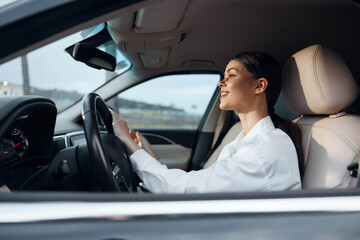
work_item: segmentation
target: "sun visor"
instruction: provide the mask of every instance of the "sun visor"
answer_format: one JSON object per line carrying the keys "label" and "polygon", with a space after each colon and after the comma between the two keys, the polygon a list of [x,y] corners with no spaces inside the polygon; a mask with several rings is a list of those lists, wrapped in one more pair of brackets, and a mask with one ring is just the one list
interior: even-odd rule
{"label": "sun visor", "polygon": [[149,33],[164,32],[174,30],[178,26],[188,4],[189,0],[169,0],[150,6],[148,6],[139,10],[136,15],[134,32],[138,33]]}

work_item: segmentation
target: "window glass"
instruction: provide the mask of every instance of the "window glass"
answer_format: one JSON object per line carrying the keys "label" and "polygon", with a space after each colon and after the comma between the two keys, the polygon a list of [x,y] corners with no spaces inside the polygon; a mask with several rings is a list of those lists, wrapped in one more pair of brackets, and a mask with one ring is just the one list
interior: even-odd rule
{"label": "window glass", "polygon": [[[98,70],[90,67],[80,62],[75,61],[64,49],[82,40],[84,35],[82,31],[59,40],[6,63],[0,65],[0,96],[40,95],[51,99],[55,102],[59,112],[81,99],[83,95],[96,89],[107,81],[129,69],[131,65],[129,61],[122,55],[113,42],[110,42],[99,47],[101,49],[116,57],[117,65],[115,72],[111,72],[104,70]],[[90,29],[91,34],[98,32],[98,26]],[[85,35],[89,36],[90,32]]]}
{"label": "window glass", "polygon": [[130,128],[167,129],[165,128],[180,129],[196,129],[212,97],[217,86],[217,82],[221,79],[219,74],[184,74],[180,75],[171,75],[159,77],[133,87],[121,93],[107,103],[118,112],[119,116],[127,121]]}

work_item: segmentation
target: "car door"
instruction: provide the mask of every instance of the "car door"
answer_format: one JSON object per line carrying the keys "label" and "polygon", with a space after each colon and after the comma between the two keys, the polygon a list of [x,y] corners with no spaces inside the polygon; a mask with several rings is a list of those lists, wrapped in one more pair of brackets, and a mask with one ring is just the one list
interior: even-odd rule
{"label": "car door", "polygon": [[181,74],[173,74],[156,77],[130,88],[107,101],[108,105],[112,107],[119,115],[119,116],[127,121],[129,128],[140,131],[148,140],[152,146],[155,154],[163,164],[165,164],[170,168],[177,168],[188,170],[190,166],[191,156],[197,141],[197,136],[202,124],[208,113],[217,88],[217,83],[220,79],[220,74],[216,73],[183,73]]}
{"label": "car door", "polygon": [[155,239],[159,240],[178,239],[192,239],[205,240],[226,239],[232,240],[251,239],[289,239],[293,240],[314,239],[359,239],[359,230],[358,223],[360,219],[359,206],[359,190],[325,190],[253,193],[223,193],[219,195],[210,194],[162,195],[147,194],[138,196],[114,193],[46,193],[46,192],[2,194],[0,198],[0,239],[66,239],[97,240],[124,239],[128,240],[143,239]]}

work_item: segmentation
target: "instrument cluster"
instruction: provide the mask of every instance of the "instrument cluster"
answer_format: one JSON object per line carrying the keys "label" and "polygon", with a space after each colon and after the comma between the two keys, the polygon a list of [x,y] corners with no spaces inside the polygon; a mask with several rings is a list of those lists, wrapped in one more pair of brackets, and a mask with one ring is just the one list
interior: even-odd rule
{"label": "instrument cluster", "polygon": [[0,162],[6,163],[10,163],[11,162],[25,159],[28,155],[29,146],[29,142],[25,132],[22,128],[21,128],[17,126],[12,128],[11,128],[6,135],[5,138],[2,139],[0,143]]}

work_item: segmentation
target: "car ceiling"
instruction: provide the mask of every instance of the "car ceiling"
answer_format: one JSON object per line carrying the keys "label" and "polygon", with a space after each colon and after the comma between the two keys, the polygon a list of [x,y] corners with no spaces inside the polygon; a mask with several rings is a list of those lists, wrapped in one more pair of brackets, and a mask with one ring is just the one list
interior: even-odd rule
{"label": "car ceiling", "polygon": [[[111,19],[108,23],[108,28],[111,35],[125,55],[133,64],[132,72],[139,76],[149,77],[157,74],[181,70],[204,70],[209,69],[222,72],[228,60],[238,52],[248,50],[257,50],[267,52],[274,55],[282,65],[294,53],[310,45],[320,43],[334,50],[346,61],[359,85],[360,70],[357,58],[360,53],[360,31],[358,31],[360,20],[359,0],[251,0],[170,0],[126,1],[108,0],[98,1],[94,0],[78,1],[58,0],[64,4],[54,10],[50,9],[5,26],[1,25],[5,20],[0,18],[0,30],[3,36],[9,36],[0,39],[0,44],[3,49],[0,53],[0,62],[4,62],[50,42],[95,24]],[[165,65],[161,66],[149,64],[151,58],[160,56]],[[168,37],[173,38],[177,41],[167,45],[162,41]],[[140,41],[144,42],[144,50],[135,45]],[[23,8],[25,8],[25,2],[18,2]],[[128,43],[133,43],[132,48],[129,47]],[[5,7],[0,12],[5,13]]]}
{"label": "car ceiling", "polygon": [[[228,60],[238,52],[256,50],[267,52],[274,55],[282,65],[294,53],[310,45],[320,43],[336,51],[346,62],[359,84],[360,70],[357,58],[360,53],[360,33],[358,29],[360,24],[360,9],[353,1],[335,0],[330,1],[320,0],[313,1],[295,0],[290,1],[244,0],[189,0],[169,0],[167,1],[147,1],[140,9],[136,9],[108,22],[108,28],[111,35],[125,55],[134,65],[134,70],[141,74],[157,68],[162,72],[179,70],[200,69],[209,69],[223,71]],[[149,65],[143,55],[159,57],[165,62],[162,67]],[[170,44],[159,44],[162,39],[177,39]],[[181,34],[187,34],[183,40],[179,41]]]}

